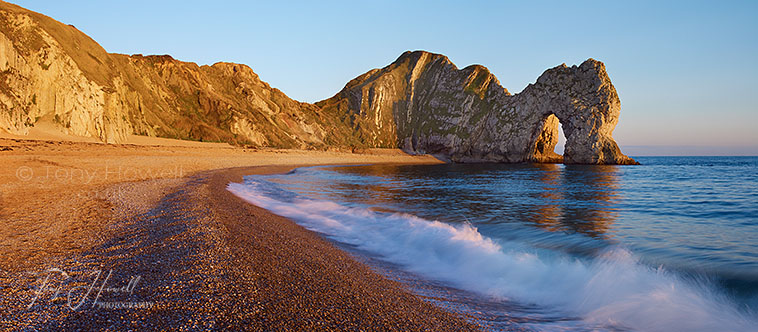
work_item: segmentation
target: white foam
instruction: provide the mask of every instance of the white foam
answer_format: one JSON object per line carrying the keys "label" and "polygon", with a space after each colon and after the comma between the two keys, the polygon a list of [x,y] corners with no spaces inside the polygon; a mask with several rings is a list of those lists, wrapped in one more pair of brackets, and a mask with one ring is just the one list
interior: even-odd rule
{"label": "white foam", "polygon": [[498,243],[480,234],[475,227],[467,224],[455,225],[422,219],[411,215],[381,213],[362,208],[351,208],[332,202],[291,196],[280,198],[271,188],[277,186],[259,177],[250,177],[245,184],[229,184],[228,190],[251,203],[293,220],[307,228],[327,235],[335,240],[353,245],[428,278],[444,281],[456,287],[527,304],[536,304],[582,317],[588,324],[648,331],[758,331],[758,323],[754,317],[738,311],[728,300],[706,286],[682,279],[662,269],[654,269],[639,263],[631,252],[621,249],[615,249],[590,262],[584,261],[564,255],[545,255],[535,249],[509,243]]}

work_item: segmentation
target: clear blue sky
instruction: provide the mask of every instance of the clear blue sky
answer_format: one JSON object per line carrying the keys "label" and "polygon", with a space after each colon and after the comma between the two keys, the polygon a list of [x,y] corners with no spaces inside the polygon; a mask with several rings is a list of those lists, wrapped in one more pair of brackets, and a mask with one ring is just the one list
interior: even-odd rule
{"label": "clear blue sky", "polygon": [[758,154],[758,1],[686,1],[665,3],[637,1],[545,2],[511,3],[423,1],[262,1],[77,1],[16,0],[12,2],[73,25],[99,42],[107,51],[120,53],[170,54],[177,59],[207,64],[225,60],[250,65],[263,79],[298,100],[311,102],[327,98],[339,91],[347,81],[370,69],[387,65],[406,50],[422,49],[446,55],[461,68],[473,63],[487,66],[512,93],[519,92],[548,68],[564,63],[577,65],[590,56],[604,62],[622,100],[622,115],[614,136],[627,154],[677,154],[678,146],[688,146],[685,154]]}

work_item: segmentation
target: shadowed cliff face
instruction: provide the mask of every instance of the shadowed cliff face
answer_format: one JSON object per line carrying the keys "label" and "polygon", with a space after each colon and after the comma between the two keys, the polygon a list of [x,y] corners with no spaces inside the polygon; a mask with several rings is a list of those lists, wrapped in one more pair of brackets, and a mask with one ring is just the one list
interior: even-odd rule
{"label": "shadowed cliff face", "polygon": [[[297,102],[264,82],[246,65],[221,62],[208,67],[180,61],[167,56],[153,56],[110,54],[94,41],[73,27],[0,0],[0,130],[23,135],[36,124],[51,123],[67,134],[92,137],[111,143],[123,142],[129,134],[285,148],[370,147],[401,148],[410,153],[430,153],[458,162],[555,162],[601,164],[635,163],[621,153],[610,134],[618,121],[620,102],[601,62],[590,59],[578,67],[560,66],[546,71],[536,82],[517,95],[511,95],[484,66],[473,65],[460,70],[444,56],[421,51],[405,53],[387,67],[372,70],[351,81],[335,97],[313,104]],[[556,155],[552,150],[557,142],[559,120],[567,136],[565,156]]]}
{"label": "shadowed cliff face", "polygon": [[[519,94],[512,96],[484,66],[473,65],[460,70],[445,57],[441,55],[418,51],[405,53],[392,64],[379,70],[373,70],[353,80],[338,95],[316,104],[329,114],[351,114],[353,135],[362,139],[366,145],[381,147],[400,147],[411,153],[430,153],[459,162],[561,162],[576,164],[634,164],[633,160],[622,154],[611,135],[619,117],[620,101],[602,63],[593,59],[586,60],[581,66],[568,67],[563,65],[548,70]],[[559,121],[567,137],[565,155],[562,157],[552,152],[557,142]]]}

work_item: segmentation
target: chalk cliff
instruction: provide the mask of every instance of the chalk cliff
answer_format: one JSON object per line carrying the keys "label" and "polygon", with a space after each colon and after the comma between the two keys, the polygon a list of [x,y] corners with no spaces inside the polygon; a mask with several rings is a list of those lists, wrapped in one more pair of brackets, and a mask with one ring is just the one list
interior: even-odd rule
{"label": "chalk cliff", "polygon": [[[460,70],[444,56],[421,51],[405,53],[387,67],[372,70],[351,81],[335,97],[313,104],[298,102],[264,82],[246,65],[220,62],[208,67],[180,61],[167,56],[152,56],[111,54],[73,26],[63,24],[43,15],[0,1],[0,130],[23,135],[32,127],[42,122],[52,123],[64,133],[97,138],[108,143],[122,143],[129,134],[285,148],[372,147],[399,147],[411,153],[430,153],[458,162],[557,162],[597,164],[630,164],[635,162],[622,154],[611,135],[619,117],[620,101],[602,63],[591,59],[576,67],[558,66],[547,71],[519,94],[511,95],[484,66],[474,65]],[[563,158],[552,151],[557,142],[559,121],[568,137]]]}

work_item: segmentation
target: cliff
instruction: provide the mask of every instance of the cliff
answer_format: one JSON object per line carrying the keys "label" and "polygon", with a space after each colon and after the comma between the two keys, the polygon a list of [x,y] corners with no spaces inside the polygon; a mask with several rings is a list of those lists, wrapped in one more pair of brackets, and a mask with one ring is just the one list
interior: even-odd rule
{"label": "cliff", "polygon": [[[511,95],[484,66],[474,65],[460,70],[444,56],[421,51],[405,53],[387,67],[372,70],[351,81],[335,97],[313,104],[297,102],[261,80],[248,66],[221,62],[208,67],[176,60],[168,56],[153,56],[110,54],[94,41],[74,27],[8,3],[0,2],[0,129],[24,136],[36,123],[52,123],[66,134],[93,137],[109,143],[122,143],[129,134],[285,148],[370,147],[401,148],[410,153],[430,153],[458,162],[559,162],[601,164],[626,164],[635,162],[622,154],[610,134],[618,121],[620,102],[602,63],[591,59],[577,67],[560,66],[549,70],[520,94]],[[566,151],[564,157],[554,154],[559,120],[567,136]]]}
{"label": "cliff", "polygon": [[[400,147],[409,152],[434,154],[459,162],[558,162],[586,164],[636,164],[634,160],[622,154],[612,136],[620,111],[620,101],[602,63],[591,58],[579,66],[568,67],[563,65],[548,70],[519,94],[511,95],[484,66],[473,65],[459,70],[446,56],[420,51],[405,53],[389,66],[368,72],[347,84],[345,88],[333,97],[316,104],[332,116],[349,118],[350,135],[359,138],[363,144],[376,147]],[[557,143],[559,123],[563,126],[567,139],[564,156],[557,155],[552,151]]]}
{"label": "cliff", "polygon": [[294,148],[321,146],[325,133],[319,122],[315,105],[297,102],[260,80],[250,68],[244,65],[225,63],[204,66],[175,60],[169,56],[151,56],[110,54],[94,41],[74,27],[11,4],[0,2],[0,128],[14,134],[26,134],[31,126],[40,121],[51,121],[64,132],[71,135],[96,137],[105,142],[114,143],[122,142],[128,134],[134,134],[172,138]]}

